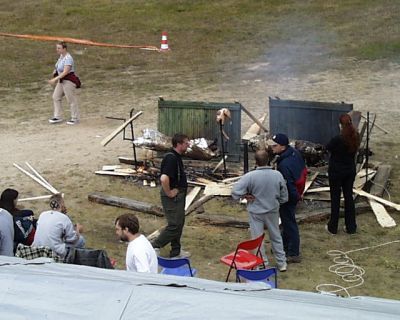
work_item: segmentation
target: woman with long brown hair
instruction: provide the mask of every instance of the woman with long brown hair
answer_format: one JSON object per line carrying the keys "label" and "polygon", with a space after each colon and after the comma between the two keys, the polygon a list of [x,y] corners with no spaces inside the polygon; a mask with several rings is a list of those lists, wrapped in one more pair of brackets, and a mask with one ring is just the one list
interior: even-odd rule
{"label": "woman with long brown hair", "polygon": [[339,119],[340,134],[332,139],[327,145],[326,148],[330,153],[329,166],[328,170],[331,202],[331,214],[330,219],[326,227],[327,231],[332,234],[336,234],[338,229],[341,190],[343,192],[345,207],[345,232],[352,234],[356,232],[357,227],[355,213],[355,208],[352,190],[356,173],[355,156],[360,144],[360,139],[359,134],[353,124],[349,114],[342,114]]}

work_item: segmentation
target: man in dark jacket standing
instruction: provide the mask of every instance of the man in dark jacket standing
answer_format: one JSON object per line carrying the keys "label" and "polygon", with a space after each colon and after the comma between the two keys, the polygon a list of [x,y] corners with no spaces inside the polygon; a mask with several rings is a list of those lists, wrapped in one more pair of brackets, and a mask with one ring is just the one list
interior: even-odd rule
{"label": "man in dark jacket standing", "polygon": [[289,197],[288,201],[280,206],[280,215],[282,226],[282,237],[285,250],[287,254],[287,263],[296,263],[301,262],[300,251],[300,239],[298,227],[295,216],[297,203],[301,198],[304,188],[306,180],[307,172],[304,161],[300,153],[289,145],[288,137],[284,134],[278,133],[271,138],[268,142],[274,154],[278,155],[277,160],[277,170],[282,174],[286,181]]}
{"label": "man in dark jacket standing", "polygon": [[189,146],[189,140],[187,136],[183,134],[175,134],[172,139],[173,149],[168,153],[164,157],[161,164],[161,175],[160,180],[161,184],[161,188],[160,192],[162,205],[167,222],[166,228],[162,230],[161,234],[151,243],[159,255],[160,249],[170,243],[171,245],[170,257],[188,257],[190,254],[181,249],[181,242],[180,242],[185,220],[185,202],[187,187],[187,180],[181,156],[184,154]]}

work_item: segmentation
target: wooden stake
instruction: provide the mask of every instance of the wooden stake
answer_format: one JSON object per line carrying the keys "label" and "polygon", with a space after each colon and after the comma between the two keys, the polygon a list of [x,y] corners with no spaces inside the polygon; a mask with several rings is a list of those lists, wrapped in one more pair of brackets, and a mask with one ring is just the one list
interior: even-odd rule
{"label": "wooden stake", "polygon": [[101,141],[101,145],[104,146],[105,146],[111,141],[126,127],[144,112],[140,111],[134,115],[121,125],[117,128],[110,134]]}

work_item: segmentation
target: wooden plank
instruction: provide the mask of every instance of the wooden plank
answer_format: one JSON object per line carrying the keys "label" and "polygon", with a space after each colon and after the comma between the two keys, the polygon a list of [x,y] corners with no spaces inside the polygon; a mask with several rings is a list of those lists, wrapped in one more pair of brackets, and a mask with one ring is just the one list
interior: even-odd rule
{"label": "wooden plank", "polygon": [[314,180],[315,180],[319,173],[320,172],[316,172],[309,178],[311,179],[307,179],[304,190],[303,194],[306,193],[306,192],[312,184]]}
{"label": "wooden plank", "polygon": [[119,165],[103,165],[102,167],[102,171],[113,171],[117,169],[119,169],[122,167]]}
{"label": "wooden plank", "polygon": [[308,193],[324,192],[328,191],[328,192],[330,191],[330,187],[320,187],[318,188],[309,189],[305,192]]}
{"label": "wooden plank", "polygon": [[[249,140],[255,136],[260,134],[261,130],[261,128],[257,123],[253,123],[246,132],[242,138],[242,140]],[[264,123],[265,119],[267,115],[265,112],[262,117],[258,119],[260,123]]]}
{"label": "wooden plank", "polygon": [[[386,134],[390,133],[389,132],[383,128],[376,124],[375,125],[375,126]],[[368,119],[363,115],[360,116],[363,117],[364,119]]]}
{"label": "wooden plank", "polygon": [[30,201],[46,199],[50,199],[53,195],[43,195],[45,196],[40,196],[24,198],[18,199],[18,203],[21,202]]}
{"label": "wooden plank", "polygon": [[122,172],[112,171],[106,171],[98,170],[100,171],[95,171],[95,174],[99,175],[103,175],[118,176],[135,176],[135,174],[131,173]]}
{"label": "wooden plank", "polygon": [[137,170],[130,168],[118,168],[114,170],[114,172],[119,173],[134,174],[138,173],[137,172]]}
{"label": "wooden plank", "polygon": [[368,199],[368,201],[373,211],[380,226],[387,228],[389,227],[393,227],[397,226],[395,221],[389,214],[383,205],[379,203],[374,200]]}
{"label": "wooden plank", "polygon": [[14,166],[22,172],[28,176],[43,187],[49,191],[54,194],[56,194],[59,192],[55,192],[55,189],[50,187],[45,183],[41,180],[24,169],[15,163],[13,163]]}
{"label": "wooden plank", "polygon": [[204,195],[223,196],[231,196],[233,184],[213,183],[209,183],[211,184],[207,184],[204,191]]}
{"label": "wooden plank", "polygon": [[400,211],[400,205],[387,200],[377,196],[375,196],[362,190],[353,189],[353,192],[357,194],[368,198],[376,201],[382,204],[393,208],[397,210],[398,211]]}
{"label": "wooden plank", "polygon": [[[366,179],[367,171],[364,167],[364,169],[361,169],[356,175],[353,187],[357,189],[362,189],[364,186],[366,182]],[[376,170],[370,169],[368,169],[368,181],[369,181],[375,176],[376,172]]]}
{"label": "wooden plank", "polygon": [[[377,173],[374,178],[372,188],[371,186],[370,192],[372,195],[381,196],[383,195],[387,185],[387,182],[390,176],[391,168],[393,168],[389,165],[380,165],[377,169]],[[369,203],[374,213],[379,224],[383,227],[392,227],[396,226],[396,222],[389,214],[385,208],[380,204],[373,200],[369,199]]]}
{"label": "wooden plank", "polygon": [[215,196],[213,195],[205,195],[203,196],[192,204],[186,211],[185,215],[187,215],[194,211],[198,208],[200,207],[210,200]]}
{"label": "wooden plank", "polygon": [[139,111],[125,122],[117,128],[111,133],[101,141],[101,145],[104,146],[105,146],[110,142],[124,129],[133,121],[143,113],[142,111]]}
{"label": "wooden plank", "polygon": [[[185,216],[187,216],[212,198],[212,196],[204,196],[198,200],[190,206],[189,207],[186,211],[185,214]],[[151,241],[158,237],[160,234],[162,229],[163,229],[167,226],[164,226],[156,230],[148,236],[147,237],[148,240]]]}
{"label": "wooden plank", "polygon": [[101,194],[96,193],[92,193],[88,195],[89,201],[107,205],[113,206],[130,209],[136,211],[150,214],[161,217],[164,216],[163,209],[159,206],[131,199],[117,197],[115,196],[109,196]]}
{"label": "wooden plank", "polygon": [[246,108],[242,105],[241,104],[241,109],[257,124],[260,128],[266,132],[268,132],[268,131],[258,119]]}
{"label": "wooden plank", "polygon": [[223,215],[206,214],[202,214],[200,215],[196,215],[195,219],[200,222],[215,226],[224,227],[231,227],[245,229],[249,228],[249,224],[248,221],[235,219],[235,218]]}
{"label": "wooden plank", "polygon": [[37,177],[49,187],[49,188],[53,190],[53,193],[59,193],[59,191],[52,186],[42,175],[40,175],[38,171],[33,168],[28,162],[25,162],[26,164]]}
{"label": "wooden plank", "polygon": [[392,167],[391,165],[379,165],[377,169],[377,172],[373,180],[373,184],[370,190],[370,194],[378,196],[382,196],[385,190],[387,183],[388,179],[389,179]]}
{"label": "wooden plank", "polygon": [[196,186],[186,195],[185,204],[185,211],[187,210],[197,196],[201,190],[201,187],[197,186]]}
{"label": "wooden plank", "polygon": [[225,155],[223,159],[221,159],[212,171],[212,173],[215,173],[218,169],[228,157],[228,155]]}

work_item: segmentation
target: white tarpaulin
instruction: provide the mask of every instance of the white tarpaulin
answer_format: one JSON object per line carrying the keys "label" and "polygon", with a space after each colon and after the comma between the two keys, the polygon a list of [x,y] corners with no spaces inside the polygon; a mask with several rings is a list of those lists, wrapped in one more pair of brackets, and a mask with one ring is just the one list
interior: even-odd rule
{"label": "white tarpaulin", "polygon": [[226,283],[196,278],[189,278],[129,272],[118,270],[108,270],[91,267],[53,263],[51,259],[43,258],[31,260],[0,256],[0,319],[108,319],[192,319],[308,319],[355,319],[359,320],[400,319],[400,301],[365,297],[353,298],[344,298],[299,291],[272,289],[261,283],[249,284]]}

